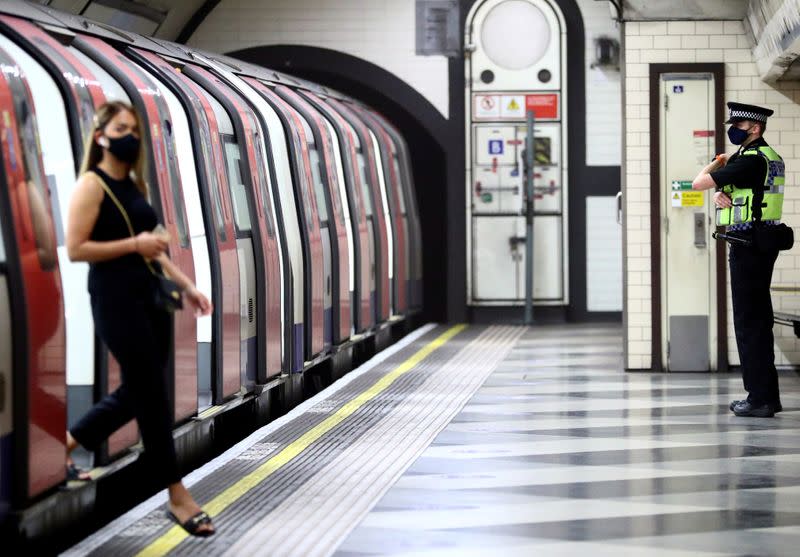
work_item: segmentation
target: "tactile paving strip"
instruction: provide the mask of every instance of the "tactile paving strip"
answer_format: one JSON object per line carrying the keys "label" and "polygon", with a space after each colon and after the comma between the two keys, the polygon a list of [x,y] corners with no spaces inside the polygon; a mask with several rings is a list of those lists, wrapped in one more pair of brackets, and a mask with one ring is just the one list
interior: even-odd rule
{"label": "tactile paving strip", "polygon": [[[249,554],[272,555],[329,555],[352,528],[452,418],[502,359],[525,329],[508,327],[470,328],[447,341],[397,377],[393,377],[399,366],[408,365],[409,356],[424,348],[447,329],[440,326],[309,409],[234,458],[192,487],[193,493],[202,506],[219,499],[219,494],[231,492],[229,504],[213,517],[218,534],[205,540],[177,536],[159,507],[93,550],[92,555],[148,555],[152,554],[189,555]],[[317,428],[323,428],[342,410],[346,416],[308,444],[301,441]],[[360,405],[352,406],[388,377],[394,381]],[[258,472],[275,460],[275,466],[263,480],[258,480]],[[247,478],[257,476],[249,485]],[[348,405],[355,408],[347,415]]]}

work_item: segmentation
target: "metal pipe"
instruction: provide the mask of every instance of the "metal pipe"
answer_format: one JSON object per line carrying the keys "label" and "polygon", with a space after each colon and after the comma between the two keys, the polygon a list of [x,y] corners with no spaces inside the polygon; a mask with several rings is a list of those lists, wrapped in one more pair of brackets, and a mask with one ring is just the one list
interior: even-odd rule
{"label": "metal pipe", "polygon": [[533,321],[533,279],[534,259],[533,255],[534,235],[533,225],[534,209],[534,128],[535,117],[533,110],[527,109],[526,159],[525,164],[527,172],[525,172],[525,189],[526,193],[525,200],[526,232],[526,254],[525,258],[526,268],[526,279],[525,314],[524,321],[526,325],[531,325]]}

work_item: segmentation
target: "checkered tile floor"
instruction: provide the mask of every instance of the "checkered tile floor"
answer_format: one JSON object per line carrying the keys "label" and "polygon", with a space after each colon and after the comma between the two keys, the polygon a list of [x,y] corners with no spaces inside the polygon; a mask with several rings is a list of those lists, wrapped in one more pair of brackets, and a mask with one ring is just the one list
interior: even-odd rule
{"label": "checkered tile floor", "polygon": [[604,326],[562,326],[530,329],[464,408],[340,546],[336,556],[345,557],[380,554],[432,556],[629,555],[796,555],[800,544],[800,380],[794,372],[781,373],[783,412],[774,419],[737,418],[728,411],[729,400],[743,396],[738,375],[624,373],[622,369],[620,328]]}

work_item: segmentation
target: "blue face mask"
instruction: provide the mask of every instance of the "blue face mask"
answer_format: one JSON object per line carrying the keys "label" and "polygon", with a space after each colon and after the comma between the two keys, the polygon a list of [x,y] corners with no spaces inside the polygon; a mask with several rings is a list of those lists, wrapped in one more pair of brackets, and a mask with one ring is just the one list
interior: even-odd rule
{"label": "blue face mask", "polygon": [[753,128],[752,127],[746,130],[739,129],[734,125],[732,125],[727,132],[728,137],[732,144],[737,145],[741,145],[747,138],[749,134],[749,130]]}

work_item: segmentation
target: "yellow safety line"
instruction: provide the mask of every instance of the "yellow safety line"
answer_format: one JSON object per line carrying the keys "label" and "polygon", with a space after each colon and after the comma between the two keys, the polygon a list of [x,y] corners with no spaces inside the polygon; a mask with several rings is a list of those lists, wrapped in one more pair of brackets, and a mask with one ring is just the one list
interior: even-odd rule
{"label": "yellow safety line", "polygon": [[[203,507],[210,516],[216,516],[272,474],[295,458],[313,443],[387,388],[397,379],[411,370],[434,351],[467,327],[464,323],[452,327],[417,352],[379,380],[369,388],[343,406],[336,412],[294,441],[270,459],[223,491]],[[136,557],[152,557],[165,555],[189,536],[181,527],[176,525],[139,552]]]}

